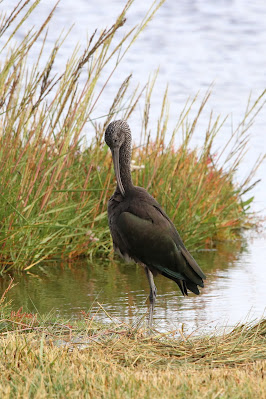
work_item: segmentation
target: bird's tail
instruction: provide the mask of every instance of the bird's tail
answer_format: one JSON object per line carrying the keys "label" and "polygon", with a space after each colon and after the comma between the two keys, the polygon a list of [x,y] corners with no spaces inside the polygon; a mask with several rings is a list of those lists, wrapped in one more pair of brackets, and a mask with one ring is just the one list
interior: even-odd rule
{"label": "bird's tail", "polygon": [[[200,294],[197,284],[196,284],[189,280],[188,279],[184,280],[178,279],[163,273],[162,273],[165,277],[169,278],[175,282],[178,286],[180,290],[184,296],[189,294],[188,293],[187,290],[189,290],[195,294],[198,295]],[[202,280],[201,288],[202,287],[204,287],[204,284]]]}

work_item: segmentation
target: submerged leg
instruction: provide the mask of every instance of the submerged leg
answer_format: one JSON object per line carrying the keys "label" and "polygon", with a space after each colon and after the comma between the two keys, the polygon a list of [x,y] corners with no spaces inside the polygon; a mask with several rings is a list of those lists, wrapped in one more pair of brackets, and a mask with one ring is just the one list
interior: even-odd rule
{"label": "submerged leg", "polygon": [[153,319],[153,314],[157,291],[154,281],[152,272],[150,271],[148,267],[145,267],[145,271],[149,282],[150,288],[150,293],[149,297],[150,301],[149,316],[148,325],[151,329],[152,325]]}

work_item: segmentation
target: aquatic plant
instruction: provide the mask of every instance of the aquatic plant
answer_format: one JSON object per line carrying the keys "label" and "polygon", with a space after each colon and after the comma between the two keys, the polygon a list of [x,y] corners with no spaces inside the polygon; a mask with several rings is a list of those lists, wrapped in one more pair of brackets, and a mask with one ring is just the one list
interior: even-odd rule
{"label": "aquatic plant", "polygon": [[[264,93],[248,108],[242,121],[224,148],[214,155],[213,144],[223,122],[218,118],[207,126],[202,149],[190,149],[190,141],[210,93],[204,96],[195,119],[189,122],[191,108],[197,97],[186,105],[169,140],[168,135],[167,90],[163,96],[162,109],[158,121],[156,134],[149,132],[149,113],[155,78],[151,79],[145,88],[137,88],[132,91],[130,85],[131,75],[125,79],[111,103],[108,115],[101,119],[92,120],[91,115],[102,96],[107,83],[126,53],[150,20],[163,1],[155,3],[138,26],[128,31],[122,39],[114,40],[120,28],[124,25],[126,13],[134,1],[128,1],[118,18],[109,29],[93,33],[82,53],[77,47],[58,77],[54,72],[54,63],[64,39],[61,35],[47,58],[44,53],[46,34],[41,38],[52,17],[54,8],[37,31],[32,30],[15,45],[12,39],[23,23],[39,4],[37,0],[27,9],[28,1],[19,4],[10,15],[2,18],[0,22],[0,37],[7,38],[1,51],[6,51],[6,59],[1,61],[0,93],[0,269],[2,273],[12,269],[27,270],[47,259],[69,259],[82,256],[106,257],[110,252],[111,244],[106,215],[106,205],[115,185],[110,156],[103,141],[103,135],[106,127],[112,118],[130,119],[142,94],[146,91],[140,142],[136,143],[133,155],[134,163],[134,183],[146,187],[167,210],[190,249],[214,245],[215,241],[234,238],[243,228],[252,226],[253,221],[249,213],[249,207],[253,197],[243,201],[243,195],[252,188],[254,174],[261,160],[252,168],[249,178],[241,185],[234,181],[235,171],[244,153],[248,139],[247,130],[264,103]],[[32,49],[39,40],[43,40],[41,51],[30,67],[27,62]],[[111,61],[115,63],[102,87],[98,88],[97,83]],[[177,148],[175,140],[181,131],[183,136],[182,144]],[[88,130],[92,139],[88,144],[83,137]],[[220,158],[226,151],[228,155],[221,163]]]}

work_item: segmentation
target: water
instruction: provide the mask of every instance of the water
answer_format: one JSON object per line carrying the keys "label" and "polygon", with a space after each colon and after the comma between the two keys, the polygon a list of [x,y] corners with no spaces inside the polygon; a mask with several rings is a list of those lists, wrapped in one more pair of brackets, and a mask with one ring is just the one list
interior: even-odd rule
{"label": "water", "polygon": [[[155,280],[158,290],[158,294],[154,317],[155,326],[162,331],[179,328],[183,322],[187,332],[201,330],[208,331],[213,329],[232,326],[237,323],[262,317],[266,302],[265,277],[265,270],[264,263],[260,260],[266,258],[265,238],[253,240],[250,236],[248,246],[239,241],[218,247],[217,251],[204,251],[193,254],[207,275],[206,287],[199,296],[191,294],[187,298],[182,297],[176,284],[160,275]],[[54,315],[59,315],[70,319],[83,317],[82,312],[88,313],[92,316],[96,315],[97,319],[109,323],[111,319],[134,323],[148,312],[148,299],[149,289],[147,280],[143,270],[139,265],[102,261],[95,263],[84,261],[79,263],[52,263],[44,265],[28,273],[14,274],[16,285],[9,293],[8,299],[12,299],[13,308],[17,309],[22,305],[24,310],[42,315],[50,312]],[[8,280],[1,278],[0,282],[1,292],[7,287]]]}
{"label": "water", "polygon": [[[152,104],[151,127],[155,127],[159,113],[164,88],[169,82],[170,118],[170,127],[174,125],[188,97],[192,97],[199,91],[203,94],[213,81],[214,84],[212,96],[199,122],[192,144],[200,146],[208,123],[208,119],[211,109],[215,114],[230,115],[216,142],[217,149],[225,142],[244,114],[249,94],[254,98],[266,88],[266,36],[265,25],[266,5],[265,1],[229,0],[215,2],[208,0],[186,0],[177,2],[166,1],[146,30],[133,46],[110,81],[93,116],[98,117],[106,113],[120,85],[129,74],[133,72],[133,85],[145,83],[152,71],[161,66]],[[265,233],[254,239],[248,238],[246,249],[239,249],[239,242],[232,243],[229,249],[216,252],[194,254],[208,275],[206,287],[200,297],[181,298],[174,283],[158,276],[157,283],[159,294],[156,306],[155,321],[160,329],[177,328],[184,322],[188,329],[202,327],[211,328],[216,324],[225,325],[243,321],[248,314],[250,319],[262,316],[266,303],[266,248]],[[110,264],[103,262],[92,264],[86,262],[82,264],[45,265],[39,271],[33,270],[31,274],[15,275],[18,284],[10,293],[14,308],[22,307],[42,313],[52,310],[67,317],[79,317],[81,310],[95,312],[99,309],[95,302],[100,302],[111,315],[127,321],[135,320],[147,311],[145,303],[148,292],[148,286],[143,271],[138,267],[116,263]],[[105,0],[75,0],[75,8],[71,0],[61,0],[50,26],[46,52],[52,46],[60,31],[75,24],[61,50],[59,59],[55,67],[59,72],[62,63],[67,60],[76,44],[85,42],[96,27],[111,26],[125,2],[121,0],[109,2]],[[248,155],[237,172],[238,181],[243,181],[251,166],[266,146],[266,113],[264,109],[257,118],[250,131],[250,142]],[[255,177],[263,181],[254,189],[256,200],[253,208],[265,214],[266,192],[266,164],[265,161]],[[136,0],[128,14],[127,23],[121,30],[120,37],[131,27],[140,22],[148,7],[146,2]],[[24,35],[32,25],[38,25],[48,13],[54,1],[48,0],[41,4],[18,34],[17,38]],[[141,113],[137,110],[130,119],[134,137],[137,141]],[[0,5],[0,10],[9,11],[17,1],[5,0]],[[98,317],[107,320],[103,311],[99,311]],[[98,91],[104,82],[104,75],[98,85]],[[6,287],[7,281],[1,280],[2,288]],[[90,135],[90,131],[85,130],[84,134]]]}

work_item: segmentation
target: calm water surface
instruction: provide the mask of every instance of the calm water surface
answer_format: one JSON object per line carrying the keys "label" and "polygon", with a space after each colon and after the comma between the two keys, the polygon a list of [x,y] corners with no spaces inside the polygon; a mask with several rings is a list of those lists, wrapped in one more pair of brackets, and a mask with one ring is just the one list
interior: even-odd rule
{"label": "calm water surface", "polygon": [[[260,318],[264,313],[266,301],[265,278],[265,266],[264,261],[266,257],[265,239],[256,239],[246,238],[251,243],[247,246],[239,241],[219,247],[217,251],[199,252],[193,254],[207,275],[206,288],[202,289],[201,296],[190,295],[184,299],[175,283],[160,276],[155,279],[158,290],[158,294],[154,318],[156,327],[161,330],[180,328],[182,322],[188,332],[197,329],[206,331],[219,327],[231,326],[238,322]],[[13,300],[13,308],[17,309],[21,306],[31,312],[37,312],[42,315],[49,312],[68,318],[81,318],[82,311],[89,312],[92,316],[97,314],[97,319],[107,322],[111,320],[99,306],[100,303],[110,316],[116,320],[136,323],[147,313],[149,288],[145,274],[141,267],[116,261],[112,262],[102,261],[91,263],[87,261],[79,264],[54,263],[46,264],[30,273],[14,274],[15,280],[18,284],[11,290],[8,298]],[[5,289],[8,283],[7,279],[0,279],[1,291]]]}
{"label": "calm water surface", "polygon": [[[266,1],[226,0],[215,2],[208,0],[186,0],[175,2],[168,0],[157,13],[152,22],[129,52],[109,83],[93,116],[98,117],[106,113],[120,85],[129,74],[133,72],[133,85],[139,83],[144,84],[152,72],[160,65],[160,71],[153,101],[150,121],[152,128],[156,126],[164,88],[169,82],[170,118],[170,127],[174,125],[187,99],[199,91],[203,94],[213,81],[213,94],[199,123],[192,144],[201,146],[208,123],[208,119],[211,109],[215,114],[230,115],[216,142],[217,149],[227,140],[232,130],[243,117],[248,98],[251,90],[254,98],[266,88],[266,32],[265,27]],[[262,316],[266,305],[266,248],[265,232],[254,238],[247,237],[245,245],[237,241],[216,252],[205,252],[194,254],[208,277],[205,288],[199,297],[182,298],[174,283],[160,277],[156,278],[159,293],[154,317],[159,328],[164,329],[180,327],[180,323],[185,323],[188,329],[207,328],[244,321],[245,317],[253,318]],[[79,317],[81,310],[98,312],[98,318],[107,319],[96,303],[100,302],[112,316],[127,321],[135,321],[147,311],[146,300],[148,293],[148,284],[141,268],[117,263],[102,262],[95,263],[46,265],[30,274],[15,275],[18,285],[10,293],[14,308],[23,307],[42,314],[52,310],[68,317]],[[50,26],[46,52],[51,47],[62,29],[66,30],[74,23],[74,27],[62,47],[59,60],[55,66],[58,72],[78,42],[82,45],[96,28],[110,26],[124,4],[124,0],[76,0],[74,7],[71,0],[61,0]],[[266,113],[264,109],[257,118],[250,131],[250,143],[248,155],[237,172],[238,181],[243,181],[251,165],[266,148]],[[265,215],[266,193],[266,164],[264,163],[256,176],[263,181],[253,190],[256,197],[254,207]],[[120,37],[131,27],[140,22],[148,8],[146,2],[136,0],[128,14],[127,24],[121,29]],[[45,0],[18,33],[18,39],[25,34],[32,25],[38,26],[50,9],[54,1]],[[130,123],[137,142],[141,115],[140,109],[131,118]],[[0,10],[9,11],[17,1],[5,0],[0,5]],[[98,85],[99,92],[110,70],[107,70]],[[2,279],[0,283],[3,290],[6,286],[7,281]],[[87,127],[85,134],[90,138],[90,131]]]}

